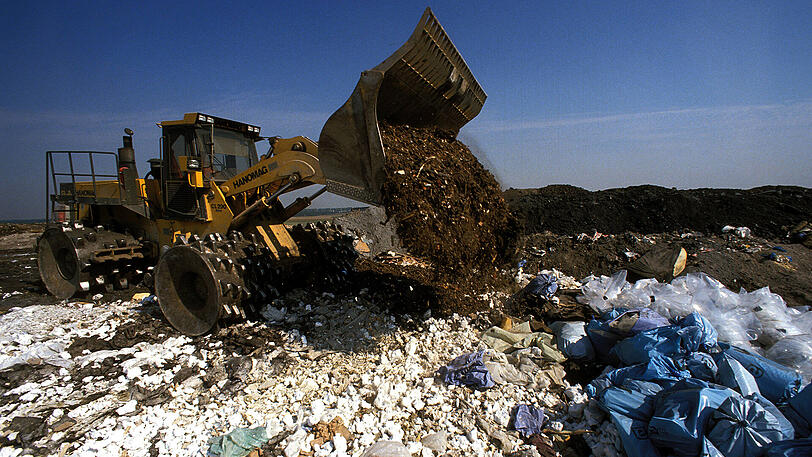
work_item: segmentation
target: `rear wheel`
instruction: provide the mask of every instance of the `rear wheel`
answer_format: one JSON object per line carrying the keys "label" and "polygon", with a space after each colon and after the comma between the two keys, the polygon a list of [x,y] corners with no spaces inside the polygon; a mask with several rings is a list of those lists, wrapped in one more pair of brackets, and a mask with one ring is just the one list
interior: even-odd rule
{"label": "rear wheel", "polygon": [[80,266],[77,250],[72,241],[61,228],[52,228],[45,231],[39,240],[37,248],[40,277],[48,291],[59,299],[66,299],[72,297],[79,289],[81,264]]}

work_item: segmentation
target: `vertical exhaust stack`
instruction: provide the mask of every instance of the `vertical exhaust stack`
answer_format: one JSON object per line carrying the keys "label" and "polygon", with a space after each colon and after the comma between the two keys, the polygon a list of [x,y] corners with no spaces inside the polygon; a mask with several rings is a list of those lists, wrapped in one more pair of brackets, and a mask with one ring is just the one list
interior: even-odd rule
{"label": "vertical exhaust stack", "polygon": [[127,135],[123,136],[123,147],[118,148],[119,172],[119,182],[122,189],[122,198],[127,205],[136,205],[141,203],[140,193],[137,182],[138,174],[132,139],[133,132],[129,129],[124,129]]}
{"label": "vertical exhaust stack", "polygon": [[416,127],[437,127],[457,133],[461,127],[478,115],[487,97],[462,57],[432,12],[427,8],[412,35],[399,49],[379,65],[362,73],[359,81],[349,100],[330,117],[322,129],[319,140],[319,158],[321,167],[327,180],[327,190],[352,199],[376,205],[381,203],[380,188],[386,178],[384,169],[385,157],[378,121],[387,121],[394,124],[406,124]]}

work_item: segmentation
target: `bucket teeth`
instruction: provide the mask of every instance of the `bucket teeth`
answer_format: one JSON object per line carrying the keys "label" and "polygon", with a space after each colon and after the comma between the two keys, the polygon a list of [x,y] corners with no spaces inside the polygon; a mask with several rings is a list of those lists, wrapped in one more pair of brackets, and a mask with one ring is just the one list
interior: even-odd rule
{"label": "bucket teeth", "polygon": [[102,285],[105,283],[105,279],[103,275],[102,277],[101,275],[94,278],[96,284],[98,285]]}
{"label": "bucket teeth", "polygon": [[87,281],[81,281],[79,284],[79,288],[84,292],[88,292],[90,289],[90,283]]}

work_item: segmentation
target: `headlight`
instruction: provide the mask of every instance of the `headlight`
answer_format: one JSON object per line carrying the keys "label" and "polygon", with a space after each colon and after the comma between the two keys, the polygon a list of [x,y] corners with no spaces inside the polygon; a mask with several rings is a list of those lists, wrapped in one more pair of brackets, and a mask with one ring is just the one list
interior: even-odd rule
{"label": "headlight", "polygon": [[198,119],[198,121],[202,122],[206,122],[206,116],[199,114]]}
{"label": "headlight", "polygon": [[199,160],[195,159],[189,159],[187,163],[187,168],[190,169],[199,169],[200,167],[200,165]]}

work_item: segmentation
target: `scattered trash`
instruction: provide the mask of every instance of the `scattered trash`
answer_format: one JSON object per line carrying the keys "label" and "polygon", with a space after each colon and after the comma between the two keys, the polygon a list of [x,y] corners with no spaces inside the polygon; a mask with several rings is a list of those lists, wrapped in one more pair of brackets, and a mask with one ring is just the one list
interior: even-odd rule
{"label": "scattered trash", "polygon": [[134,302],[141,302],[145,299],[149,297],[151,294],[147,292],[143,292],[141,293],[137,293],[132,296],[131,301]]}
{"label": "scattered trash", "polygon": [[268,442],[269,438],[265,427],[259,427],[255,428],[238,428],[227,434],[213,438],[210,442],[209,453],[221,457],[243,457],[249,454],[253,449],[261,446]]}
{"label": "scattered trash", "polygon": [[595,352],[592,344],[586,332],[585,326],[585,322],[581,321],[575,322],[566,322],[561,321],[550,324],[550,327],[553,331],[556,337],[557,348],[569,359],[590,361],[595,359]]}
{"label": "scattered trash", "polygon": [[722,233],[728,233],[732,232],[736,236],[740,238],[747,238],[751,236],[751,230],[747,227],[735,227],[728,225],[722,228]]}
{"label": "scattered trash", "polygon": [[[783,350],[769,351],[777,342],[788,337],[793,337],[800,341],[812,342],[809,326],[812,321],[812,312],[791,310],[780,296],[770,292],[768,287],[749,292],[742,290],[737,294],[726,288],[718,281],[703,273],[692,273],[675,278],[669,283],[660,283],[653,279],[644,279],[631,284],[625,281],[625,271],[620,271],[611,277],[585,278],[579,300],[602,314],[601,318],[587,324],[587,332],[599,356],[606,356],[609,350],[620,338],[615,329],[610,329],[605,322],[620,315],[617,310],[648,309],[655,311],[663,317],[675,321],[696,311],[716,329],[719,341],[753,351],[766,351],[769,357],[781,358],[787,353]],[[807,370],[802,358],[797,365],[807,382],[812,378],[812,366]]]}
{"label": "scattered trash", "polygon": [[46,364],[64,368],[72,367],[73,363],[69,354],[65,351],[67,344],[66,342],[58,339],[54,339],[42,342],[31,343],[20,348],[20,351],[14,355],[0,355],[0,371],[16,365],[37,365]]}
{"label": "scattered trash", "polygon": [[517,350],[535,347],[541,349],[541,355],[547,360],[557,362],[561,362],[566,359],[562,353],[557,349],[553,341],[553,336],[543,332],[533,332],[529,322],[523,322],[523,323],[515,325],[509,331],[498,327],[492,327],[482,334],[481,339],[485,344],[497,351],[506,353],[510,353]]}
{"label": "scattered trash", "polygon": [[542,297],[546,299],[552,299],[558,289],[557,279],[555,275],[542,273],[538,275],[527,285],[526,290],[531,294],[538,297]]}
{"label": "scattered trash", "polygon": [[778,263],[783,264],[791,263],[793,259],[791,256],[776,254],[775,252],[771,252],[763,255],[766,259],[774,261]]}
{"label": "scattered trash", "polygon": [[531,405],[519,404],[513,408],[511,416],[511,422],[513,429],[518,431],[522,436],[526,438],[534,434],[540,433],[546,419],[543,408],[537,408]]}
{"label": "scattered trash", "polygon": [[472,387],[478,389],[487,389],[495,385],[490,373],[483,362],[483,357],[484,351],[479,351],[459,356],[453,360],[448,365],[441,367],[438,371],[438,375],[442,377],[443,381],[449,384]]}
{"label": "scattered trash", "polygon": [[626,267],[631,278],[638,279],[655,278],[659,281],[667,282],[678,276],[685,269],[687,258],[687,251],[683,248],[679,246],[670,247],[657,245]]}
{"label": "scattered trash", "polygon": [[364,451],[361,457],[412,457],[405,445],[400,442],[394,441],[378,441]]}
{"label": "scattered trash", "polygon": [[807,221],[803,221],[791,228],[789,235],[790,240],[795,243],[799,243],[804,245],[804,246],[812,248],[812,225]]}

